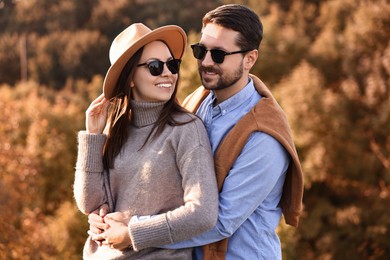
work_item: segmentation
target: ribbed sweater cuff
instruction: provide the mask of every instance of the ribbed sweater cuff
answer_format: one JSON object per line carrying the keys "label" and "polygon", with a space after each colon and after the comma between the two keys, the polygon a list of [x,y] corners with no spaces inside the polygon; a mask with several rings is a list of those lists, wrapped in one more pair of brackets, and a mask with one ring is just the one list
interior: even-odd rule
{"label": "ribbed sweater cuff", "polygon": [[128,226],[130,237],[132,241],[133,249],[136,251],[138,251],[145,248],[152,247],[173,243],[170,233],[168,224],[166,218],[166,214],[161,214],[163,215],[153,217],[147,220],[143,220],[138,222],[130,222]]}
{"label": "ribbed sweater cuff", "polygon": [[76,169],[85,171],[90,172],[103,172],[103,166],[102,153],[104,145],[106,139],[106,135],[102,134],[88,134],[84,131],[80,131],[78,134],[78,156],[76,165]]}

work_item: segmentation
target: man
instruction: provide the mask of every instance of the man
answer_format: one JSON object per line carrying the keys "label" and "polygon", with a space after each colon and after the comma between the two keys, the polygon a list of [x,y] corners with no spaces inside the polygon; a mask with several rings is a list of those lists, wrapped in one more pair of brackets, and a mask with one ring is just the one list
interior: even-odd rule
{"label": "man", "polygon": [[[198,68],[203,86],[184,102],[184,106],[193,111],[204,121],[208,132],[216,164],[217,178],[220,190],[218,222],[212,230],[186,241],[166,246],[168,248],[196,247],[195,258],[200,259],[264,259],[281,259],[281,248],[276,229],[281,219],[282,211],[288,224],[297,226],[302,205],[303,185],[301,168],[285,115],[269,91],[259,79],[249,73],[258,58],[258,50],[262,37],[262,25],[258,16],[250,9],[241,5],[223,5],[204,15],[202,33],[199,43],[192,45],[193,53],[198,60]],[[132,221],[142,221],[143,217],[132,217]],[[231,154],[237,154],[231,161],[227,161]],[[93,217],[89,222],[94,223]]]}

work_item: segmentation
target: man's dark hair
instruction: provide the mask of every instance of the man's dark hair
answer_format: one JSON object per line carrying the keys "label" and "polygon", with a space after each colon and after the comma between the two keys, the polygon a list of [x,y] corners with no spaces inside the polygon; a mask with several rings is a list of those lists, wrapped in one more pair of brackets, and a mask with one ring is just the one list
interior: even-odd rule
{"label": "man's dark hair", "polygon": [[259,17],[256,13],[247,7],[243,5],[235,4],[229,4],[227,5],[223,5],[215,9],[210,11],[203,17],[202,22],[203,28],[209,23],[213,23],[232,30],[236,31],[240,33],[240,35],[236,43],[243,49],[258,49],[260,45],[261,41],[263,37],[263,27]]}

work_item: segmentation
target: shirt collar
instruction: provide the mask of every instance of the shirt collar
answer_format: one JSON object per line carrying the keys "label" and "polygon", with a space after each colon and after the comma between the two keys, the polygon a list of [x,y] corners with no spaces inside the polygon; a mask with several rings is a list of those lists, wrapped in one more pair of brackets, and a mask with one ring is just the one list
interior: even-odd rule
{"label": "shirt collar", "polygon": [[[235,109],[240,106],[244,103],[253,95],[256,90],[254,86],[253,81],[250,77],[248,77],[249,81],[247,85],[241,90],[237,93],[231,97],[219,104],[217,106],[213,108],[214,112],[216,110],[223,113],[224,114],[229,112]],[[210,104],[213,104],[216,98],[215,95],[214,91],[211,91],[211,100]]]}

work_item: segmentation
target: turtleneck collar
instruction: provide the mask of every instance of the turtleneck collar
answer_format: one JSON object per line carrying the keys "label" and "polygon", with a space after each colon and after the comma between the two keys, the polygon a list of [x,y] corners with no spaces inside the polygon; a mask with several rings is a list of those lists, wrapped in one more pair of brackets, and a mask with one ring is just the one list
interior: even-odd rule
{"label": "turtleneck collar", "polygon": [[137,127],[142,127],[156,123],[159,117],[164,106],[167,102],[166,101],[162,102],[153,102],[137,101],[131,100],[132,114],[132,124]]}

